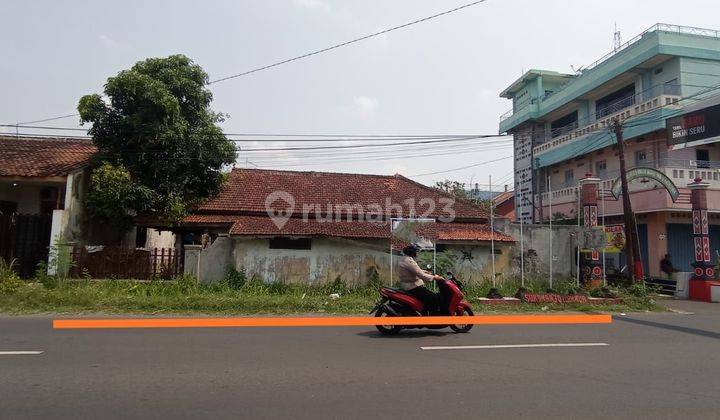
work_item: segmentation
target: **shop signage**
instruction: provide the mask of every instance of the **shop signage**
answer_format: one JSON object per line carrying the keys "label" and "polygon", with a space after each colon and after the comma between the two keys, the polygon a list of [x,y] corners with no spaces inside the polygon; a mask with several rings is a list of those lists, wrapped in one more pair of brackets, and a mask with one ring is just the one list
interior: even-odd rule
{"label": "shop signage", "polygon": [[674,150],[713,142],[720,141],[720,104],[672,118],[666,119],[667,139],[667,143],[670,148]]}

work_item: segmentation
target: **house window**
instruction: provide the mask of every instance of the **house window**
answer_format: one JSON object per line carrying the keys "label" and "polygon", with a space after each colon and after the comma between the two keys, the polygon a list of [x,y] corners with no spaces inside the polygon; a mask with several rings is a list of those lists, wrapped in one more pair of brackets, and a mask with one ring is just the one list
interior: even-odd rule
{"label": "house window", "polygon": [[636,166],[641,166],[645,164],[647,160],[647,156],[646,151],[644,148],[643,150],[639,150],[635,152],[635,162]]}
{"label": "house window", "polygon": [[606,160],[601,160],[603,161],[599,161],[595,162],[595,170],[596,176],[602,179],[606,177],[607,173],[607,169]]}
{"label": "house window", "polygon": [[555,137],[563,135],[568,133],[572,131],[578,127],[578,111],[574,111],[558,119],[551,122],[551,137]]}
{"label": "house window", "polygon": [[573,170],[566,170],[565,173],[565,187],[569,187],[574,185],[574,174]]}
{"label": "house window", "polygon": [[630,84],[612,93],[601,98],[596,101],[596,118],[599,119],[619,111],[624,108],[631,106],[635,104],[635,84]]}
{"label": "house window", "polygon": [[40,214],[52,214],[53,210],[59,209],[63,209],[64,201],[57,187],[45,187],[40,190]]}
{"label": "house window", "polygon": [[311,238],[298,238],[276,237],[269,240],[269,249],[279,249],[302,250],[311,250]]}
{"label": "house window", "polygon": [[147,235],[148,229],[144,227],[137,227],[136,232],[135,248],[145,248],[147,241]]}

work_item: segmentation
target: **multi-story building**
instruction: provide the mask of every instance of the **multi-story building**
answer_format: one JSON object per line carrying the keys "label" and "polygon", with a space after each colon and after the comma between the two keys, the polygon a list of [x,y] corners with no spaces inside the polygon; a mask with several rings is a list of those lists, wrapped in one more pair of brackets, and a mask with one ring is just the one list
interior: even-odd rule
{"label": "multi-story building", "polygon": [[[513,108],[501,116],[500,132],[514,135],[515,167],[516,218],[523,218],[525,223],[541,223],[551,217],[577,218],[578,180],[591,173],[600,178],[600,211],[607,225],[622,223],[622,202],[610,194],[612,184],[619,175],[618,151],[612,121],[622,121],[627,169],[649,166],[666,175],[680,191],[674,202],[661,182],[646,177],[630,182],[630,199],[637,218],[641,252],[646,272],[653,276],[660,276],[659,261],[668,252],[673,263],[680,271],[689,271],[693,253],[688,183],[698,176],[709,183],[710,229],[714,256],[720,248],[720,146],[720,113],[716,104],[720,104],[720,31],[661,24],[657,24],[573,75],[543,70],[529,70],[502,92],[500,96],[512,100]],[[617,256],[615,263],[620,264],[623,256]]]}

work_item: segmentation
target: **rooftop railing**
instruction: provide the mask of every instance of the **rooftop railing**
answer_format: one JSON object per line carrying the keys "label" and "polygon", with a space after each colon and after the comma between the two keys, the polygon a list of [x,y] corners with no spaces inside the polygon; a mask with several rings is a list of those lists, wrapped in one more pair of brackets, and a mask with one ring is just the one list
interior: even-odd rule
{"label": "rooftop railing", "polygon": [[[614,49],[587,66],[582,67],[576,72],[578,77],[570,80],[560,86],[552,92],[547,93],[535,100],[541,102],[562,91],[567,87],[574,83],[581,76],[588,71],[591,70],[614,56],[622,52],[648,34],[657,31],[683,34],[713,38],[720,38],[720,31],[711,29],[661,23],[657,23],[633,38]],[[503,120],[513,115],[513,109],[501,115],[499,120]]]}

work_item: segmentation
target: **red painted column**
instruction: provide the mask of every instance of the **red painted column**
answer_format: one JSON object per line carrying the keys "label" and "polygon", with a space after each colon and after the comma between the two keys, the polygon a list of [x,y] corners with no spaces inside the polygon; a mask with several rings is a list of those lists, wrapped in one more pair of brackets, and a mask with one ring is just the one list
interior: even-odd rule
{"label": "red painted column", "polygon": [[689,298],[692,300],[707,301],[711,301],[711,284],[716,283],[714,280],[714,269],[711,261],[712,259],[709,234],[709,222],[707,210],[707,189],[709,185],[707,182],[703,182],[701,178],[697,178],[687,186],[691,191],[692,217],[693,223],[693,236],[694,252],[693,273],[689,282]]}
{"label": "red painted column", "polygon": [[[581,186],[581,201],[583,212],[584,227],[588,230],[598,227],[598,211],[597,198],[598,184],[602,181],[591,173],[586,173],[586,177],[578,181]],[[601,250],[593,248],[583,251],[582,267],[581,270],[582,275],[581,279],[583,284],[588,287],[598,287],[602,285],[603,276],[602,273]]]}

